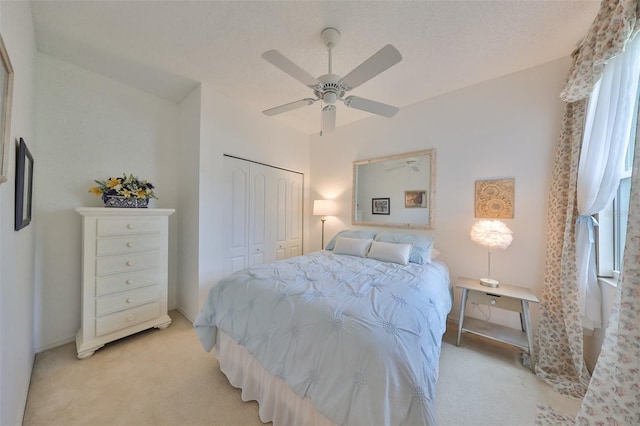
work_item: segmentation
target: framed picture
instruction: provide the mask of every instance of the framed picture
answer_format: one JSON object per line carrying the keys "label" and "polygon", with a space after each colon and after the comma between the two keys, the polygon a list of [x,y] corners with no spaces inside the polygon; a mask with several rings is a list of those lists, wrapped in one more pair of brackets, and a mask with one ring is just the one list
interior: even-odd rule
{"label": "framed picture", "polygon": [[8,168],[10,148],[10,135],[11,111],[13,84],[13,78],[14,72],[1,36],[0,37],[0,62],[2,62],[0,69],[0,161],[0,183],[7,181]]}
{"label": "framed picture", "polygon": [[33,170],[34,164],[33,158],[23,139],[20,137],[16,165],[16,182],[15,205],[15,230],[17,231],[25,227],[30,223],[32,215]]}
{"label": "framed picture", "polygon": [[475,218],[500,218],[507,219],[514,218],[514,203],[515,181],[514,177],[505,179],[485,180],[479,180],[475,182]]}
{"label": "framed picture", "polygon": [[390,215],[390,198],[372,198],[372,214],[385,215]]}
{"label": "framed picture", "polygon": [[428,208],[427,190],[410,190],[405,192],[405,208]]}

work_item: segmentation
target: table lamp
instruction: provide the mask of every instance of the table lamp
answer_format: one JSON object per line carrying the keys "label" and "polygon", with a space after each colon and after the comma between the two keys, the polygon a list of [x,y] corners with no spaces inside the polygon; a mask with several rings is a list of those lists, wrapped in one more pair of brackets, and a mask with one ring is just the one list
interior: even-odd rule
{"label": "table lamp", "polygon": [[488,247],[488,274],[487,278],[481,278],[479,282],[483,285],[494,288],[499,286],[499,281],[491,278],[491,252],[494,247],[505,249],[509,246],[513,239],[511,230],[502,222],[498,220],[490,220],[484,219],[478,221],[472,226],[470,234],[472,240],[477,243]]}
{"label": "table lamp", "polygon": [[322,231],[321,248],[324,249],[324,225],[326,220],[326,216],[331,216],[335,215],[336,209],[335,204],[333,200],[314,200],[313,211],[313,216],[321,216],[322,227]]}

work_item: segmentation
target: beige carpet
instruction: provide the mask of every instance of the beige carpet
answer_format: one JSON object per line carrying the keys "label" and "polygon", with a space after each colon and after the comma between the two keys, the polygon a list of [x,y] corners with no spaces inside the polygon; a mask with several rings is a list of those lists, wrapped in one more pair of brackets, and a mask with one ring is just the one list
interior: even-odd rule
{"label": "beige carpet", "polygon": [[[230,386],[212,354],[204,352],[190,323],[179,312],[172,311],[173,324],[166,330],[149,330],[107,345],[85,361],[76,359],[75,344],[69,344],[37,354],[24,419],[24,425],[260,425],[256,402],[242,402],[239,390]],[[519,364],[519,350],[465,333],[461,347],[455,347],[455,326],[451,325],[443,343],[437,401],[439,425],[534,425],[537,402],[543,402],[570,414],[577,412],[580,402],[559,396]]]}

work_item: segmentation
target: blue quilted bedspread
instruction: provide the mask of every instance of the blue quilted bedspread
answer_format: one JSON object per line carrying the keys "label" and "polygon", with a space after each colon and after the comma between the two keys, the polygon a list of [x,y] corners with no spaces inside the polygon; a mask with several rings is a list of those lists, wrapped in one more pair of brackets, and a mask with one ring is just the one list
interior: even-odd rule
{"label": "blue quilted bedspread", "polygon": [[253,355],[267,371],[285,381],[296,394],[310,399],[316,409],[337,424],[352,425],[415,425],[436,423],[434,399],[442,337],[452,302],[448,271],[445,264],[436,260],[426,265],[385,263],[372,259],[320,252],[267,264],[234,273],[212,288],[194,326],[206,351],[215,346],[217,328],[223,330]]}

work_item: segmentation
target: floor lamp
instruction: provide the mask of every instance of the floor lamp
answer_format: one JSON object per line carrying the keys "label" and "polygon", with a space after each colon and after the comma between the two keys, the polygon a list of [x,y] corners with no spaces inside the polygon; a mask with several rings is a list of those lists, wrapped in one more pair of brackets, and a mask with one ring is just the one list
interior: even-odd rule
{"label": "floor lamp", "polygon": [[313,216],[321,216],[322,228],[322,232],[321,249],[324,249],[324,225],[326,220],[326,216],[333,216],[335,213],[335,204],[333,200],[314,200],[313,211]]}

